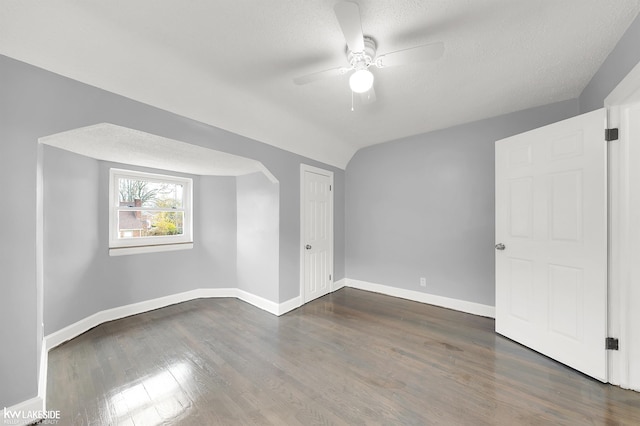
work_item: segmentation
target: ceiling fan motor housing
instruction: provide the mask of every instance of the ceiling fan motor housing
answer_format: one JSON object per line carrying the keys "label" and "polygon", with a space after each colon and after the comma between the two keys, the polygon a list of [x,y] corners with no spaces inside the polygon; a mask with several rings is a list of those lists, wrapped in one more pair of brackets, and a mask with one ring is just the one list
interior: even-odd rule
{"label": "ceiling fan motor housing", "polygon": [[364,36],[364,50],[361,52],[354,52],[347,49],[347,58],[350,64],[355,70],[366,69],[372,64],[375,58],[376,50],[376,44],[374,39],[368,36]]}

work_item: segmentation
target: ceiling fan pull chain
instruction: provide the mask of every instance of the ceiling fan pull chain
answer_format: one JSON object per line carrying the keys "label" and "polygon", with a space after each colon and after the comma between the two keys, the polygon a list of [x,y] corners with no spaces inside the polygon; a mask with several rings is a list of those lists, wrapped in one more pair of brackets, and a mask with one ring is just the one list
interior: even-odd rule
{"label": "ceiling fan pull chain", "polygon": [[351,111],[354,111],[354,95],[352,90],[351,93]]}

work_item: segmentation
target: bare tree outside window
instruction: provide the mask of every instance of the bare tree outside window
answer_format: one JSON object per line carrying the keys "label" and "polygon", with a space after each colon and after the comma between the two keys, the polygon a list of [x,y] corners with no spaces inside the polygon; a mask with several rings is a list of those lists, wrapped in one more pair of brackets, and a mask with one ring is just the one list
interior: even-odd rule
{"label": "bare tree outside window", "polygon": [[192,212],[193,182],[192,178],[112,168],[109,173],[110,177],[109,192],[109,243],[110,255],[146,253],[156,251],[179,250],[193,248],[193,216]]}
{"label": "bare tree outside window", "polygon": [[150,188],[150,182],[141,180],[125,179],[119,179],[119,186],[120,202],[132,203],[136,200],[141,200],[142,204],[144,204],[155,199],[158,193],[158,188]]}
{"label": "bare tree outside window", "polygon": [[183,185],[175,183],[161,182],[141,179],[119,178],[118,182],[120,206],[129,209],[121,211],[119,215],[120,222],[119,233],[121,238],[128,238],[175,235],[181,235],[183,231],[184,213],[177,210],[182,208]]}

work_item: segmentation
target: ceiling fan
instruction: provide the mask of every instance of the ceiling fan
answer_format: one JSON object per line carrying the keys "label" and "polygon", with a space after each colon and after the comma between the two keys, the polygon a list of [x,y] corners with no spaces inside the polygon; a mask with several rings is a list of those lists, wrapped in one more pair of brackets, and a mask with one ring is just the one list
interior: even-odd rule
{"label": "ceiling fan", "polygon": [[353,93],[361,94],[362,103],[369,103],[375,101],[375,92],[373,86],[374,76],[369,69],[372,65],[378,68],[384,68],[412,63],[432,61],[442,57],[444,50],[444,44],[440,42],[422,45],[377,56],[375,40],[371,37],[363,35],[361,23],[359,7],[357,3],[348,1],[341,1],[335,5],[334,10],[347,44],[347,58],[349,66],[338,67],[298,77],[293,79],[295,84],[302,85],[327,78],[343,75],[353,71],[349,79],[349,85]]}

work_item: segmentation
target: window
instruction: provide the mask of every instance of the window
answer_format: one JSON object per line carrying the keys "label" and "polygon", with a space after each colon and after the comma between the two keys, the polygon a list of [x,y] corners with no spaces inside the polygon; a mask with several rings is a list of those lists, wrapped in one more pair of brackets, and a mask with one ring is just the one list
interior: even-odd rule
{"label": "window", "polygon": [[110,235],[110,255],[117,255],[192,248],[192,179],[117,169],[110,169],[110,213],[109,217]]}

